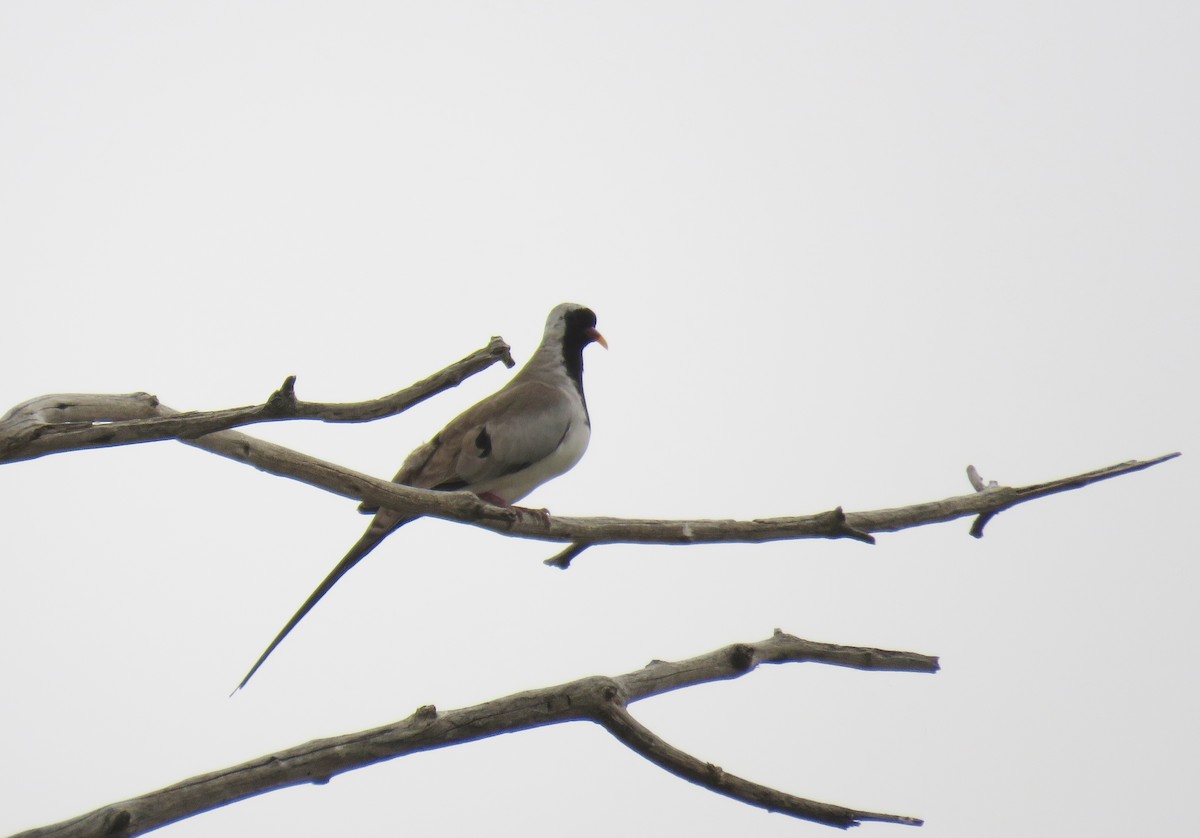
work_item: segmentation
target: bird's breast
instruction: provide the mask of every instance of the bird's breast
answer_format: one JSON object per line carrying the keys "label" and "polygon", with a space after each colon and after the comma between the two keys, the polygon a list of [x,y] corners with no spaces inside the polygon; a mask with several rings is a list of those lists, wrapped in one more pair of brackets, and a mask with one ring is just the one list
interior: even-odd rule
{"label": "bird's breast", "polygon": [[523,498],[539,486],[565,473],[580,461],[587,448],[590,437],[590,426],[585,418],[572,421],[556,449],[548,456],[520,471],[500,477],[490,484],[473,488],[476,492],[489,491],[512,504]]}

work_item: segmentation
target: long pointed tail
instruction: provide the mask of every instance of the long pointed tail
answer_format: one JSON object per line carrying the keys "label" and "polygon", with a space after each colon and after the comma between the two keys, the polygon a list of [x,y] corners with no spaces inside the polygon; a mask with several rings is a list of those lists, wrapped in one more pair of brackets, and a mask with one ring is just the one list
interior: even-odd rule
{"label": "long pointed tail", "polygon": [[245,686],[269,656],[290,632],[346,573],[377,546],[392,532],[413,519],[409,518],[398,518],[388,510],[382,510],[373,520],[363,535],[353,546],[300,607],[257,660],[236,688],[231,692],[231,696]]}

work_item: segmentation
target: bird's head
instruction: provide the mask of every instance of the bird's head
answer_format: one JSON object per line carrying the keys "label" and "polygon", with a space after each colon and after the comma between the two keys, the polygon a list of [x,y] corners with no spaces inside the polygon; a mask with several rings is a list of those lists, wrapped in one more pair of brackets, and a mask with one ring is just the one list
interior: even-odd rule
{"label": "bird's head", "polygon": [[564,351],[579,352],[590,343],[595,342],[607,349],[608,345],[606,340],[596,328],[597,319],[595,313],[587,307],[572,303],[564,303],[555,307],[550,313],[547,319],[543,343],[559,342],[564,347]]}

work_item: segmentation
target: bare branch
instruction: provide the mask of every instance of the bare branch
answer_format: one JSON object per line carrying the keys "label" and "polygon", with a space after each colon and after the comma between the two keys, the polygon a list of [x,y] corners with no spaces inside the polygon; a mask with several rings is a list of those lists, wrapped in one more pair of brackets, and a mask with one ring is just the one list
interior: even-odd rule
{"label": "bare branch", "polygon": [[[283,418],[316,418],[325,421],[356,421],[387,415],[460,381],[462,377],[508,355],[503,342],[493,338],[492,344],[420,383],[383,399],[349,405],[320,405],[294,401],[290,379],[264,406],[205,414],[180,414],[144,393],[121,396],[48,395],[17,406],[0,421],[0,462],[28,459],[53,452],[175,437],[184,443],[378,507],[389,507],[408,515],[426,515],[471,524],[509,535],[570,544],[545,563],[564,569],[589,546],[620,543],[664,544],[747,543],[814,538],[846,538],[874,544],[872,533],[889,532],[977,515],[971,534],[981,537],[984,525],[999,512],[1034,499],[1148,468],[1181,455],[1174,453],[1143,461],[1130,461],[1052,481],[1019,487],[985,484],[973,466],[967,471],[975,493],[897,508],[846,513],[839,507],[824,513],[743,521],[718,519],[678,520],[521,516],[512,509],[493,506],[468,493],[438,492],[412,488],[376,478],[231,430],[208,432],[212,427]],[[106,415],[117,421],[93,424]]]}
{"label": "bare branch", "polygon": [[670,773],[715,792],[747,804],[822,824],[842,828],[856,826],[865,821],[878,821],[917,826],[924,824],[920,818],[868,812],[802,798],[755,783],[726,772],[716,765],[702,761],[668,744],[634,719],[622,703],[615,700],[598,709],[595,720],[620,741],[647,759]]}
{"label": "bare branch", "polygon": [[743,676],[761,663],[817,662],[874,671],[937,672],[937,659],[926,655],[813,642],[777,632],[765,641],[731,645],[691,659],[672,663],[656,661],[639,670],[615,677],[594,676],[547,688],[531,690],[471,707],[440,713],[431,706],[421,707],[410,717],[379,728],[311,742],[201,776],[57,824],[24,832],[13,838],[127,838],[236,801],[286,787],[309,783],[323,784],[338,774],[413,753],[553,724],[588,720],[602,725],[621,742],[673,774],[738,800],[803,819],[845,828],[867,820],[919,825],[920,819],[857,810],[798,798],[730,775],[666,744],[627,713],[627,703],[676,689]]}
{"label": "bare branch", "polygon": [[552,517],[549,527],[540,532],[514,526],[511,531],[530,537],[550,540],[569,539],[573,544],[544,563],[565,569],[573,559],[589,547],[604,543],[699,543],[732,542],[755,543],[787,539],[848,537],[873,543],[873,538],[859,534],[897,531],[974,515],[979,516],[970,534],[981,537],[982,524],[1004,510],[1035,499],[1148,468],[1181,455],[1177,452],[1142,461],[1134,460],[1055,480],[1019,487],[1001,487],[994,482],[974,494],[951,497],[944,500],[895,508],[842,514],[841,508],[821,515],[757,519],[751,521],[711,520],[674,521],[654,520]]}
{"label": "bare branch", "polygon": [[1180,456],[1179,451],[1146,460],[1131,460],[1064,478],[1018,487],[1006,487],[993,484],[976,494],[953,497],[942,501],[899,508],[847,514],[847,522],[851,525],[870,532],[887,532],[979,514],[993,515],[1022,503],[1052,494],[1079,488],[1104,480],[1145,469]]}
{"label": "bare branch", "polygon": [[171,439],[187,440],[248,424],[295,419],[307,419],[333,423],[370,421],[400,413],[500,361],[510,368],[514,365],[508,346],[500,337],[493,337],[488,345],[423,380],[394,393],[373,400],[351,403],[324,403],[299,401],[294,395],[295,376],[290,376],[262,405],[211,411],[179,412],[160,404],[155,396],[144,393],[117,395],[59,394],[39,397],[17,405],[0,419],[0,462],[21,461],[59,452]]}
{"label": "bare branch", "polygon": [[1074,489],[1107,479],[1142,470],[1180,456],[1179,451],[1144,461],[1129,461],[1073,476],[1017,488],[1002,487],[994,480],[985,484],[974,466],[968,466],[968,477],[976,491],[982,494],[1001,493],[1012,500],[994,508],[981,512],[971,526],[970,535],[976,538],[982,538],[985,525],[999,512],[1030,500]]}

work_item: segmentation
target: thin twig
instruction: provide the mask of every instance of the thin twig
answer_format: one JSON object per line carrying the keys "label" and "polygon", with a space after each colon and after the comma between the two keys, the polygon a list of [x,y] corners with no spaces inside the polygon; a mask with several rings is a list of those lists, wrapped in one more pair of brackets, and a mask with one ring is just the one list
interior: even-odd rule
{"label": "thin twig", "polygon": [[874,821],[919,826],[923,824],[922,820],[914,817],[868,812],[802,798],[738,777],[711,763],[702,761],[670,745],[636,720],[614,695],[614,700],[599,707],[594,719],[616,738],[649,761],[672,774],[729,798],[773,812],[780,812],[797,818],[844,829],[869,821]]}

